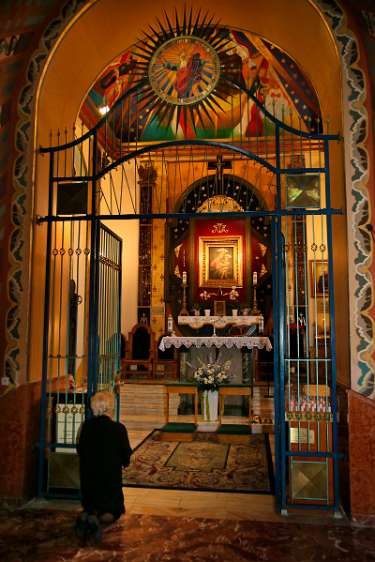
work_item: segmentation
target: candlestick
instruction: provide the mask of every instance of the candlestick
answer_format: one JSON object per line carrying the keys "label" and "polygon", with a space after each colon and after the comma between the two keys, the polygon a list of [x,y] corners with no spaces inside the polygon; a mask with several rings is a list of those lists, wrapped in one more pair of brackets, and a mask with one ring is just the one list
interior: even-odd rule
{"label": "candlestick", "polygon": [[187,272],[185,271],[183,271],[182,276],[182,284],[186,286],[187,284]]}
{"label": "candlestick", "polygon": [[257,273],[255,270],[253,273],[253,285],[257,285]]}
{"label": "candlestick", "polygon": [[179,314],[181,316],[188,316],[189,314],[188,310],[187,309],[187,301],[186,288],[186,284],[183,284],[182,287],[183,294],[182,295],[182,306],[181,310]]}
{"label": "candlestick", "polygon": [[256,284],[253,283],[253,301],[251,310],[251,314],[254,315],[260,315],[260,310],[258,309],[257,302],[257,293],[256,295],[257,288]]}

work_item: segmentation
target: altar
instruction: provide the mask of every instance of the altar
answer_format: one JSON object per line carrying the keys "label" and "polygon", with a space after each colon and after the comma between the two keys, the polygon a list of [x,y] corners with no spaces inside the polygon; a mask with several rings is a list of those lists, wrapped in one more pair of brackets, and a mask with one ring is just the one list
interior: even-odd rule
{"label": "altar", "polygon": [[180,350],[181,381],[191,381],[193,378],[193,371],[203,363],[218,363],[223,364],[230,359],[231,365],[231,377],[233,383],[243,383],[252,385],[251,372],[251,352],[252,348],[265,349],[270,352],[272,351],[272,345],[270,339],[266,336],[219,336],[215,335],[209,336],[181,336],[171,335],[162,337],[158,348],[163,351],[172,347],[174,347]]}
{"label": "altar", "polygon": [[[160,342],[159,347],[162,351],[174,347],[180,350],[180,383],[190,383],[194,381],[193,374],[195,370],[203,364],[212,363],[218,363],[223,364],[229,360],[231,364],[230,371],[230,385],[248,386],[249,396],[252,396],[252,375],[251,352],[254,348],[272,351],[272,345],[270,339],[266,336],[181,336],[171,335],[164,336]],[[234,413],[244,407],[243,396],[229,396],[226,402],[226,408],[232,408]],[[182,409],[191,403],[186,397],[180,401]],[[250,408],[249,402],[246,409]]]}

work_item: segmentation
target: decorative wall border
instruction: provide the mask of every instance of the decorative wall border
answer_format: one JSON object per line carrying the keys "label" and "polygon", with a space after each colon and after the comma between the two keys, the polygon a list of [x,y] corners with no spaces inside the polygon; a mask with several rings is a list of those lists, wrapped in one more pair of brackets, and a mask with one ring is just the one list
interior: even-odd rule
{"label": "decorative wall border", "polygon": [[89,0],[69,0],[62,8],[59,16],[51,21],[43,33],[38,48],[31,57],[26,73],[27,81],[20,93],[18,100],[18,121],[16,125],[14,144],[16,152],[13,168],[13,194],[11,204],[11,217],[12,229],[9,239],[9,258],[11,262],[7,277],[7,292],[10,303],[6,313],[6,327],[5,331],[7,343],[4,356],[4,373],[13,385],[19,383],[20,377],[21,335],[22,312],[27,306],[27,286],[29,264],[25,262],[25,245],[29,239],[30,211],[30,184],[33,148],[33,123],[35,98],[42,70],[51,50],[62,32],[72,19]]}
{"label": "decorative wall border", "polygon": [[[355,266],[354,309],[351,317],[355,319],[356,342],[352,346],[352,367],[357,377],[353,387],[365,394],[374,396],[374,382],[370,388],[374,364],[371,357],[373,330],[373,321],[369,314],[373,299],[372,279],[368,268],[372,259],[372,253],[370,233],[366,229],[370,216],[369,196],[367,186],[368,154],[365,145],[368,128],[368,119],[365,104],[366,92],[365,75],[358,65],[359,55],[358,43],[352,32],[347,28],[345,13],[336,0],[315,0],[335,36],[340,49],[341,60],[349,93],[346,100],[350,122],[347,132],[347,146],[350,150],[350,173],[351,191],[347,190],[348,204],[351,208],[348,218],[351,246],[350,251],[354,259]],[[18,119],[15,136],[15,146],[17,151],[13,171],[13,191],[11,218],[13,226],[9,243],[9,252],[12,263],[7,280],[8,295],[11,303],[6,313],[6,328],[7,346],[5,351],[4,366],[6,375],[15,383],[19,382],[21,343],[20,331],[21,321],[21,312],[26,300],[24,289],[27,283],[29,264],[24,262],[23,246],[29,235],[28,196],[27,192],[31,176],[32,154],[33,107],[36,92],[42,69],[50,51],[64,29],[84,5],[91,0],[69,0],[62,9],[60,16],[51,22],[43,34],[38,48],[34,53],[29,64],[27,74],[27,82],[20,94],[18,104]]]}
{"label": "decorative wall border", "polygon": [[368,138],[369,120],[365,103],[367,95],[366,75],[359,65],[360,53],[357,39],[347,25],[345,12],[336,0],[315,0],[319,6],[335,36],[339,49],[347,94],[344,89],[344,99],[346,103],[345,114],[346,118],[344,136],[345,140],[347,184],[346,191],[349,262],[354,264],[354,273],[350,273],[349,297],[350,317],[355,319],[355,325],[351,335],[351,387],[361,393],[375,399],[375,391],[374,376],[375,364],[372,356],[373,348],[374,320],[370,314],[373,303],[373,281],[369,268],[372,263],[372,241],[370,231],[366,228],[371,222],[371,205],[368,188],[369,155],[366,144]]}

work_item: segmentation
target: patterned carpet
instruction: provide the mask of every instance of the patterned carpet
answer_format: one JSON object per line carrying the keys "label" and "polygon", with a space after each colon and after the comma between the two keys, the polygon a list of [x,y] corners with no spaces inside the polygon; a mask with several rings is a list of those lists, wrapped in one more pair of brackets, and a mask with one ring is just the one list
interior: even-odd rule
{"label": "patterned carpet", "polygon": [[318,525],[286,522],[282,523],[251,521],[241,521],[135,515],[125,516],[105,532],[101,545],[81,547],[74,535],[72,526],[77,512],[37,509],[0,515],[0,562],[55,562],[60,561],[93,562],[101,561],[110,562],[241,562],[254,561],[289,562],[311,562],[315,561],[336,562],[375,562],[374,528],[353,528],[348,525]]}
{"label": "patterned carpet", "polygon": [[181,442],[161,440],[162,433],[156,429],[138,447],[133,454],[130,466],[124,472],[124,486],[135,486],[196,490],[231,491],[242,492],[271,493],[272,487],[272,469],[270,465],[270,458],[268,438],[267,434],[247,435],[245,443],[235,443],[235,436],[228,435],[222,436],[220,443],[215,433],[203,433],[197,432],[193,434],[193,442]]}

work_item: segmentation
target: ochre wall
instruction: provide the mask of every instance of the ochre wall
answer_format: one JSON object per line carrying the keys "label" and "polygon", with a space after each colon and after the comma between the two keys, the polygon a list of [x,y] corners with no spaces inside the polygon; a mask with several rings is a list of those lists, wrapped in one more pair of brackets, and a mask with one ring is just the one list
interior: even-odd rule
{"label": "ochre wall", "polygon": [[[62,129],[74,121],[79,105],[93,80],[109,60],[137,37],[138,30],[147,25],[157,15],[161,13],[160,8],[149,1],[142,2],[139,10],[132,11],[127,4],[102,0],[97,2],[82,15],[62,40],[51,63],[47,68],[39,105],[41,118],[37,143],[48,143],[49,128],[56,130],[58,126]],[[310,2],[275,0],[263,5],[249,6],[247,2],[240,0],[229,6],[224,2],[206,4],[208,9],[217,14],[223,22],[260,33],[284,48],[296,59],[315,86],[321,103],[323,115],[330,118],[330,131],[340,131],[340,107],[337,102],[341,91],[340,68],[338,62],[335,45],[327,25],[323,21],[315,7]],[[347,281],[346,241],[345,220],[339,219],[334,221],[336,278],[335,291],[339,302],[346,301],[348,296]],[[342,146],[332,147],[332,184],[334,188],[334,205],[345,209],[344,170],[342,159]],[[341,381],[346,382],[349,376],[347,357],[349,349],[347,315],[342,315],[339,307],[336,323],[337,339],[343,344],[338,359],[338,371]],[[37,186],[38,192],[36,212],[41,212],[45,179],[46,158],[38,164]],[[32,278],[38,279],[32,301],[39,302],[43,297],[43,271],[39,271]],[[21,363],[20,380],[24,380],[28,362],[26,357]],[[172,2],[164,4],[167,10],[171,9]],[[102,41],[109,33],[112,41]],[[26,319],[21,331],[26,334]],[[352,367],[358,359],[353,355]],[[298,25],[307,20],[309,25]],[[25,249],[30,247],[26,239]],[[36,371],[39,377],[39,366]]]}
{"label": "ochre wall", "polygon": [[[81,103],[87,91],[104,66],[127,46],[136,41],[141,31],[161,15],[161,7],[150,0],[140,0],[137,4],[110,0],[102,0],[93,4],[65,34],[46,65],[36,106],[36,134],[34,147],[49,144],[49,132],[69,127],[74,123]],[[266,3],[250,3],[246,0],[218,1],[209,0],[203,6],[229,26],[255,31],[286,50],[299,64],[316,88],[324,118],[329,116],[331,131],[341,131],[341,111],[337,101],[341,86],[340,67],[334,42],[328,29],[318,12],[308,0],[270,0]],[[32,320],[31,339],[23,338],[24,352],[35,346],[41,348],[42,337],[41,304],[44,300],[44,265],[45,227],[33,226],[33,267],[31,282],[32,291],[31,306]],[[35,196],[35,214],[44,214],[46,209],[48,158],[37,157],[36,182],[32,182],[32,158],[30,154],[30,183],[33,187]],[[345,201],[343,167],[341,150],[338,146],[332,173],[334,189],[339,191],[338,199]],[[27,374],[27,360],[21,366],[20,380],[38,380],[42,369],[39,360],[29,362],[31,372]],[[23,420],[23,431],[25,435],[29,417],[21,412],[10,412],[16,419]],[[163,9],[172,14],[176,4],[171,0],[163,2]],[[22,398],[18,394],[27,390],[21,389],[11,395],[15,404],[22,404]],[[341,255],[345,256],[345,237],[339,236]],[[345,336],[346,320],[344,315],[338,326]],[[13,468],[22,472],[22,468],[12,462],[8,463],[8,473]],[[25,239],[25,247],[30,248],[30,240]],[[30,209],[34,195],[30,195],[29,204]],[[200,8],[201,4],[194,1],[193,6]],[[19,485],[18,492],[24,489]],[[300,24],[308,21],[308,25]]]}
{"label": "ochre wall", "polygon": [[[40,89],[37,107],[36,145],[48,145],[50,131],[62,130],[75,122],[82,100],[97,76],[109,62],[123,50],[137,40],[142,30],[155,21],[156,17],[162,17],[161,7],[151,0],[140,0],[136,6],[114,0],[101,0],[87,10],[67,32],[56,49],[46,69]],[[284,49],[301,67],[316,89],[321,106],[323,118],[330,120],[330,131],[341,132],[341,110],[339,102],[341,89],[340,65],[335,43],[327,26],[316,9],[308,1],[294,0],[271,0],[266,3],[250,3],[245,0],[235,0],[229,4],[221,0],[217,2],[210,0],[205,3],[205,8],[224,24],[234,28],[246,29],[260,34]],[[340,205],[345,205],[345,187],[341,145],[333,149],[332,184],[337,192],[335,198]],[[38,158],[37,173],[36,212],[41,213],[45,208],[45,199],[47,184],[47,158]],[[343,349],[349,350],[348,340],[347,315],[345,309],[341,306],[337,318],[337,328],[341,341],[347,341]],[[43,272],[36,263],[33,278],[39,281],[33,284],[33,302],[42,300]],[[345,222],[335,241],[339,256],[346,256]],[[343,352],[340,357],[345,363],[338,371],[348,374],[348,353]],[[33,337],[40,342],[39,324],[32,319]],[[162,6],[169,14],[174,12],[175,2],[168,0]],[[338,290],[345,292],[344,271],[337,273],[340,280]],[[38,360],[32,362],[33,368],[39,374],[40,354]],[[194,2],[193,7],[200,8],[200,4]],[[305,21],[309,25],[300,25]],[[102,39],[110,37],[110,41]]]}

